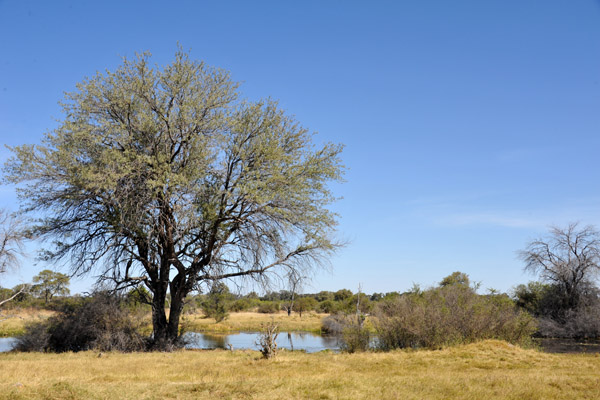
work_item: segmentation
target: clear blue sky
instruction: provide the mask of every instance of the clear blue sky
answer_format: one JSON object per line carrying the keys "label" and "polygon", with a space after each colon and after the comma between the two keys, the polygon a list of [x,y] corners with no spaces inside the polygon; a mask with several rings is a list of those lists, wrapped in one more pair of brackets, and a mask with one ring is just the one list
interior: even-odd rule
{"label": "clear blue sky", "polygon": [[[530,240],[544,233],[549,225],[578,221],[587,224],[600,224],[600,180],[598,164],[600,144],[600,3],[593,1],[479,1],[305,1],[172,1],[168,2],[72,1],[0,1],[0,136],[5,144],[39,143],[44,131],[52,129],[62,117],[57,102],[84,77],[119,65],[121,57],[149,49],[158,65],[171,62],[178,42],[196,58],[231,71],[234,80],[243,81],[242,93],[250,99],[272,96],[305,126],[318,132],[317,141],[345,142],[346,183],[335,186],[335,193],[344,198],[334,206],[342,216],[338,235],[351,243],[331,260],[332,272],[318,273],[308,291],[364,288],[366,292],[404,290],[416,283],[430,286],[457,269],[467,273],[484,288],[492,287],[503,291],[534,278],[523,273],[516,252]],[[29,280],[41,267],[28,258],[19,270],[0,278],[2,287]],[[17,209],[12,187],[0,188],[0,206]],[[74,282],[75,292],[87,289],[90,279]],[[8,151],[1,149],[0,162],[8,158]]]}

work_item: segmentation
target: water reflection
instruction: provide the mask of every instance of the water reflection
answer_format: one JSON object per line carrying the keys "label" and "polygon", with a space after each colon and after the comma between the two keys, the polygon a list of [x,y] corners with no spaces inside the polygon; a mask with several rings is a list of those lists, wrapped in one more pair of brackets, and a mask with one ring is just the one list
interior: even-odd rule
{"label": "water reflection", "polygon": [[[186,347],[196,349],[213,349],[217,348],[228,349],[249,349],[258,350],[258,342],[260,333],[254,332],[245,332],[225,335],[201,333],[189,332],[184,336],[187,343]],[[306,332],[281,332],[276,341],[279,348],[284,348],[290,350],[303,350],[310,353],[329,349],[332,350],[339,350],[339,345],[338,338],[334,336],[323,336]]]}
{"label": "water reflection", "polygon": [[572,339],[550,338],[538,338],[534,340],[540,347],[542,351],[550,353],[600,353],[600,340],[596,339],[586,339],[580,340]]}

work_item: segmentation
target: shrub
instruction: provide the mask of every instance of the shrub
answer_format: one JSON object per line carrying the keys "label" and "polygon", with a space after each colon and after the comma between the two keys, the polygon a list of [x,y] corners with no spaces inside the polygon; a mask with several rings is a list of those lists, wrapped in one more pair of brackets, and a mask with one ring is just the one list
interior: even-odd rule
{"label": "shrub", "polygon": [[342,331],[341,340],[341,350],[350,353],[369,350],[370,344],[370,332],[363,326],[364,320],[364,316],[360,315],[346,316],[346,322]]}
{"label": "shrub", "polygon": [[349,315],[338,313],[337,314],[333,314],[322,319],[321,325],[321,329],[323,333],[335,335],[341,335],[345,327],[350,325],[352,322]]}
{"label": "shrub", "polygon": [[258,307],[257,312],[270,314],[279,312],[279,306],[277,302],[270,302],[266,301],[268,302],[262,302]]}
{"label": "shrub", "polygon": [[318,304],[318,310],[323,313],[334,314],[337,310],[338,312],[339,307],[337,303],[332,300],[325,300]]}
{"label": "shrub", "polygon": [[278,327],[273,321],[263,326],[262,332],[259,336],[257,344],[262,355],[266,359],[270,359],[275,357],[278,351],[276,340],[279,333]]}
{"label": "shrub", "polygon": [[393,300],[379,303],[376,312],[376,326],[378,333],[378,346],[385,350],[396,348],[439,348],[444,346],[487,339],[498,339],[523,344],[528,342],[536,328],[534,320],[528,313],[516,309],[513,302],[505,295],[496,295],[482,296],[476,294],[474,288],[459,282],[421,292],[406,294]]}
{"label": "shrub", "polygon": [[243,298],[236,300],[231,304],[230,309],[230,310],[234,312],[238,312],[247,311],[255,307],[258,303],[259,302],[255,299],[247,298]]}
{"label": "shrub", "polygon": [[373,303],[371,302],[370,297],[363,293],[358,293],[346,299],[339,304],[339,310],[343,311],[349,314],[356,313],[357,309],[357,302],[359,306],[359,311],[364,314],[367,314],[371,312],[373,307]]}
{"label": "shrub", "polygon": [[520,285],[515,288],[514,295],[516,304],[539,318],[539,327],[537,335],[544,337],[578,338],[579,339],[600,337],[600,294],[598,289],[591,284],[583,285],[578,297],[576,306],[571,307],[568,300],[560,286],[555,284],[545,284],[537,282],[531,282],[527,285]]}
{"label": "shrub", "polygon": [[134,318],[127,310],[120,298],[104,293],[98,293],[88,298],[82,298],[77,302],[69,303],[62,312],[46,321],[26,326],[26,333],[17,340],[17,349],[23,351],[46,351],[57,352],[94,350],[107,351],[122,351],[127,352],[144,350],[146,346],[146,340],[137,332],[142,322],[142,318]]}
{"label": "shrub", "polygon": [[539,327],[538,334],[543,337],[564,338],[583,339],[596,338],[600,337],[600,306],[588,306],[586,307],[579,307],[574,310],[567,311],[564,315],[561,321],[546,317],[539,318]]}

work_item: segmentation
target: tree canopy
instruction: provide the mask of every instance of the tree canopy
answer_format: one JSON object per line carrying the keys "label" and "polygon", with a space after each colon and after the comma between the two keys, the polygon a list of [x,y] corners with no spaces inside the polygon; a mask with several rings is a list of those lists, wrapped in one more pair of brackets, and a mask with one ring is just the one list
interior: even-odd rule
{"label": "tree canopy", "polygon": [[[4,166],[8,181],[19,184],[18,192],[25,211],[45,215],[33,228],[37,235],[54,240],[46,255],[47,260],[66,260],[77,274],[100,270],[101,279],[112,279],[119,287],[144,284],[153,295],[154,342],[172,342],[177,338],[180,314],[186,294],[202,285],[229,278],[246,277],[262,280],[274,274],[285,275],[317,265],[339,245],[331,238],[338,218],[328,207],[335,199],[329,187],[329,183],[342,180],[343,168],[340,158],[341,144],[314,145],[311,133],[269,99],[255,102],[240,100],[238,85],[227,72],[190,59],[186,53],[178,51],[173,62],[163,68],[151,65],[149,53],[139,55],[133,60],[125,59],[117,71],[100,73],[79,83],[75,91],[67,94],[63,104],[64,118],[56,129],[47,133],[41,144],[13,147],[14,156]],[[164,309],[168,290],[171,295],[169,319]]]}
{"label": "tree canopy", "polygon": [[32,291],[40,297],[43,297],[46,303],[56,295],[62,296],[63,295],[67,295],[71,292],[68,287],[70,282],[69,276],[65,274],[46,269],[42,271],[37,275],[33,277],[33,282]]}

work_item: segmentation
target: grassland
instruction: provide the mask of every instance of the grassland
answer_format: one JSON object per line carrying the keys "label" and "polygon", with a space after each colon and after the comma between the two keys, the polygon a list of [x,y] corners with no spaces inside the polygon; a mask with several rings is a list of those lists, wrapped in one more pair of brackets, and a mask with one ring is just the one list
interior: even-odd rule
{"label": "grassland", "polygon": [[103,354],[100,358],[96,352],[57,354],[21,353],[0,353],[0,399],[234,399],[481,399],[600,399],[600,357],[593,355],[557,355],[522,349],[499,341],[486,342],[433,351],[350,354],[283,352],[274,360],[262,360],[256,351],[181,351],[170,353]]}
{"label": "grassland", "polygon": [[[302,318],[296,313],[289,316],[284,312],[273,314],[265,314],[253,312],[230,313],[229,318],[217,324],[214,319],[205,317],[202,313],[189,314],[184,316],[181,322],[183,330],[195,332],[224,333],[246,331],[260,331],[263,325],[272,321],[278,324],[280,331],[300,331],[321,332],[321,320],[329,314],[303,313]],[[30,309],[13,310],[6,310],[0,318],[0,337],[18,336],[24,332],[24,328],[27,323],[41,320],[53,315],[53,311]],[[150,314],[147,314],[147,323],[143,330],[147,334],[151,333]]]}
{"label": "grassland", "polygon": [[8,337],[21,335],[24,331],[25,325],[28,323],[44,320],[54,314],[54,312],[47,310],[30,308],[24,309],[14,309],[2,310],[0,317],[0,337]]}
{"label": "grassland", "polygon": [[301,318],[296,312],[289,316],[284,311],[276,314],[265,314],[254,312],[239,312],[230,314],[229,318],[219,323],[215,323],[214,319],[205,317],[201,314],[193,314],[184,316],[182,323],[186,331],[222,333],[246,331],[260,331],[263,325],[270,322],[275,322],[279,327],[280,331],[301,331],[320,332],[322,319],[329,314],[319,314],[312,312],[303,314]]}

